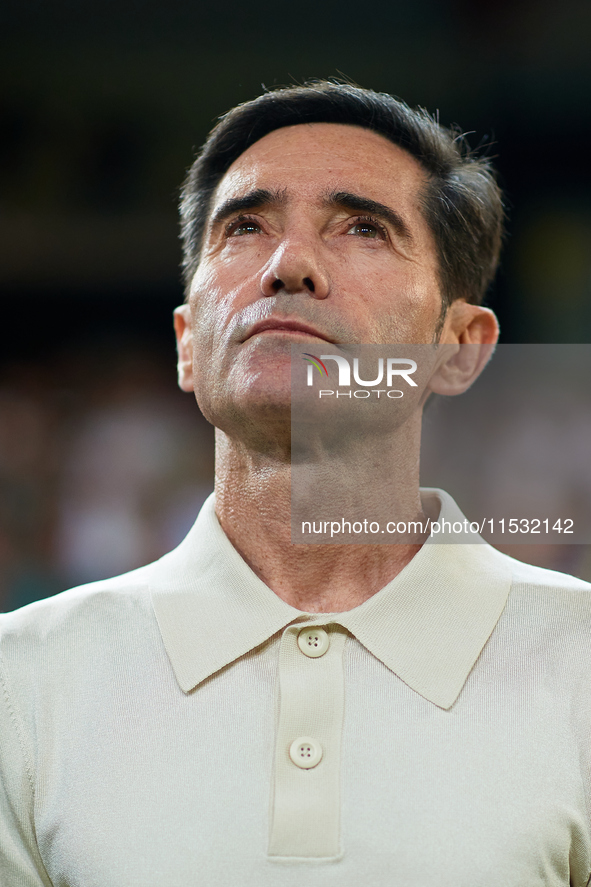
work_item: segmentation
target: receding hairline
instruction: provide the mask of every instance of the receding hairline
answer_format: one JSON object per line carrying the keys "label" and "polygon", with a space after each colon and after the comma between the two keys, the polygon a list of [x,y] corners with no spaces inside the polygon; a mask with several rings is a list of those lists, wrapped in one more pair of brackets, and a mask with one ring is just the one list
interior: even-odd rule
{"label": "receding hairline", "polygon": [[285,134],[286,131],[307,128],[335,128],[353,130],[375,137],[379,142],[384,143],[395,153],[402,152],[412,162],[427,181],[430,176],[430,172],[420,158],[405,147],[377,130],[361,124],[353,124],[333,122],[304,122],[277,127],[249,144],[239,155],[235,157],[221,175],[210,197],[210,211],[223,182],[231,173],[236,164],[253,149],[265,141],[274,139]]}
{"label": "receding hairline", "polygon": [[393,146],[398,147],[406,153],[413,157],[416,157],[402,145],[394,141],[382,132],[372,126],[359,123],[355,123],[328,121],[301,121],[303,122],[282,124],[267,132],[249,143],[245,149],[233,160],[228,169],[242,156],[257,144],[268,139],[272,139],[280,133],[290,130],[309,128],[335,128],[360,131],[366,133],[370,133],[378,139],[384,141]]}

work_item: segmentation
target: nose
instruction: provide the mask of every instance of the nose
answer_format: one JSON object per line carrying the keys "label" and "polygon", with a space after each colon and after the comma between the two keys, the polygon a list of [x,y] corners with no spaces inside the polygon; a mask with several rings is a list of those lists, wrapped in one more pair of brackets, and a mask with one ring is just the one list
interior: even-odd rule
{"label": "nose", "polygon": [[293,295],[302,294],[321,300],[328,297],[330,290],[330,278],[317,253],[312,245],[299,239],[291,239],[279,245],[263,273],[261,280],[261,290],[264,296],[274,296],[281,292]]}

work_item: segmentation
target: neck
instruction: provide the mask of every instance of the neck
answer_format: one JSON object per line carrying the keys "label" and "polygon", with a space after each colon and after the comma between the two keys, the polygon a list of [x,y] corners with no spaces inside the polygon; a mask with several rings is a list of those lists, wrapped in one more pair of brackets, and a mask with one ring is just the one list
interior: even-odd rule
{"label": "neck", "polygon": [[[360,605],[400,573],[419,550],[424,538],[395,544],[298,544],[292,543],[292,468],[289,456],[260,454],[217,430],[216,437],[216,511],[222,527],[231,542],[258,577],[288,604],[307,613],[342,612]],[[343,486],[343,473],[331,456],[331,470],[327,473],[327,460],[304,466],[312,480],[307,486],[313,493],[312,502],[326,502],[321,490],[335,489],[332,480],[339,476],[340,502],[350,503],[353,486],[364,491],[363,501],[372,503],[383,500],[395,504],[386,517],[425,521],[419,497],[418,456],[420,441],[420,426],[415,423],[406,432],[404,441],[391,441],[389,447],[380,446],[380,469],[376,467],[375,452],[356,454],[355,465],[368,465],[364,475]],[[294,489],[300,467],[294,471]],[[303,508],[307,499],[303,493]]]}

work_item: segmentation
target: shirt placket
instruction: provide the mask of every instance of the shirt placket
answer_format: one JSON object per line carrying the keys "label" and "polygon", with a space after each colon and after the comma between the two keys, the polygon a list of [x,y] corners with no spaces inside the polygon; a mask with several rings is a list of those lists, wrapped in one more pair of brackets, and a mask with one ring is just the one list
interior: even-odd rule
{"label": "shirt placket", "polygon": [[347,631],[337,624],[322,624],[314,620],[287,626],[282,635],[279,653],[279,710],[277,724],[269,852],[271,858],[333,858],[341,853],[340,828],[340,767],[344,701],[343,655]]}

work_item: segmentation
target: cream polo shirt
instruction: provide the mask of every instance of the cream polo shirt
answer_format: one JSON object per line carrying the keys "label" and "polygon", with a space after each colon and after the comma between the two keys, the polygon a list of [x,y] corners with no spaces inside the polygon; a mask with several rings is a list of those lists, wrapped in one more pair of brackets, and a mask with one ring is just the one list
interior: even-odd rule
{"label": "cream polo shirt", "polygon": [[[526,887],[588,884],[591,870],[591,586],[570,577],[523,565],[482,544],[442,544],[429,540],[397,578],[360,606],[348,612],[310,616],[285,604],[252,573],[221,531],[210,498],[182,546],[156,563],[121,577],[75,589],[1,617],[3,698],[0,710],[0,884],[4,887],[317,887]],[[440,499],[443,519],[464,520],[452,499],[441,491],[423,491],[424,500]]]}

